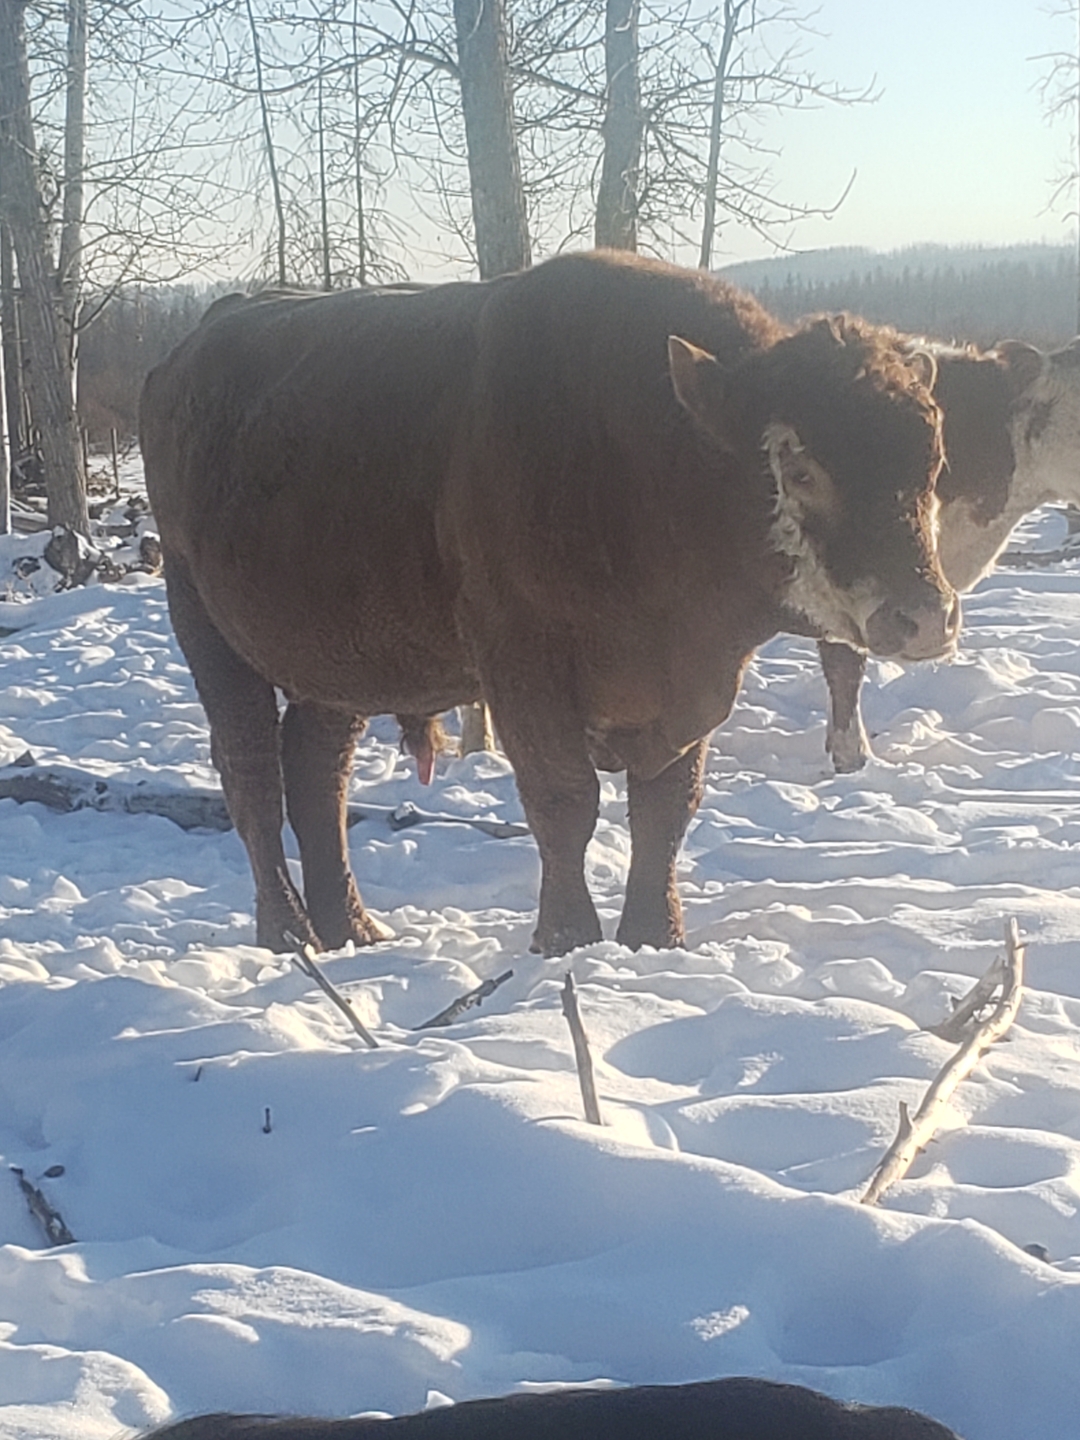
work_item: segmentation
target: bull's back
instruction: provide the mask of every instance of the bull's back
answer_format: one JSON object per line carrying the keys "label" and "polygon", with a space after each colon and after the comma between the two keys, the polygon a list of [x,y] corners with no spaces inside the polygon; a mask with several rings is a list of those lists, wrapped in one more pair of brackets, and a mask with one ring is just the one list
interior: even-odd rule
{"label": "bull's back", "polygon": [[457,700],[463,661],[451,618],[452,593],[435,544],[434,515],[473,357],[475,316],[484,295],[481,286],[453,286],[418,292],[359,292],[237,301],[214,307],[202,325],[147,379],[140,426],[149,495],[168,560],[187,569],[212,620],[235,650],[268,678],[299,696],[357,708],[416,709]]}

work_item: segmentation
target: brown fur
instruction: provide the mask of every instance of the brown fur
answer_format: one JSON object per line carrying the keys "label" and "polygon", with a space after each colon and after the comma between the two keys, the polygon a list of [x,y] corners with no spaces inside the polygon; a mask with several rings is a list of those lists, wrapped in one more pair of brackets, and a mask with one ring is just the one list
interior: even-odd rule
{"label": "brown fur", "polygon": [[[629,944],[673,944],[682,936],[674,857],[698,798],[706,735],[729,713],[746,659],[780,624],[785,602],[825,608],[825,628],[886,653],[937,653],[949,643],[957,617],[933,556],[928,511],[939,455],[938,410],[890,336],[844,316],[788,334],[750,298],[704,275],[628,256],[569,256],[488,284],[243,302],[222,308],[147,379],[141,426],[148,487],[161,532],[172,619],[204,702],[229,807],[253,862],[260,943],[282,948],[286,930],[327,946],[379,938],[349,873],[341,809],[358,717],[386,711],[421,718],[485,695],[515,772],[544,866],[536,945],[550,955],[599,938],[600,926],[584,882],[583,855],[597,815],[596,766],[627,769],[633,854],[619,939]],[[282,788],[304,862],[305,901],[289,883],[280,838]],[[784,449],[782,482],[771,471],[765,443]],[[280,741],[273,686],[289,699]]]}
{"label": "brown fur", "polygon": [[1008,425],[1013,392],[1009,371],[995,355],[982,355],[970,348],[962,353],[940,355],[934,394],[942,408],[946,461],[938,481],[937,492],[944,506],[966,498],[980,518],[991,519],[1004,511],[1015,466],[1015,456]]}
{"label": "brown fur", "polygon": [[682,1385],[595,1389],[571,1389],[471,1401],[390,1419],[362,1418],[342,1420],[278,1419],[256,1416],[211,1415],[170,1425],[146,1440],[381,1440],[544,1440],[959,1440],[955,1433],[932,1419],[906,1408],[865,1406],[841,1402],[803,1387],[754,1378],[737,1377]]}

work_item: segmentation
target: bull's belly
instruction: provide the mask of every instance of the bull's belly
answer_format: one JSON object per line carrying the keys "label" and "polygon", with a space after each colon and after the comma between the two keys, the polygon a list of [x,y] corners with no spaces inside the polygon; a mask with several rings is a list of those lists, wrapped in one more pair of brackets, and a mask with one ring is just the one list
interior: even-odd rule
{"label": "bull's belly", "polygon": [[662,666],[649,667],[640,663],[605,669],[594,677],[586,699],[586,735],[593,764],[601,770],[626,770],[644,779],[654,777],[727,719],[734,704],[746,657],[718,653],[705,647],[690,653],[669,652]]}
{"label": "bull's belly", "polygon": [[359,715],[390,713],[435,714],[479,698],[480,689],[475,669],[439,595],[412,594],[409,605],[396,604],[394,597],[376,588],[360,594],[311,584],[292,585],[278,572],[272,584],[236,583],[232,576],[197,575],[197,586],[211,619],[230,647],[264,678],[294,700],[314,702]]}

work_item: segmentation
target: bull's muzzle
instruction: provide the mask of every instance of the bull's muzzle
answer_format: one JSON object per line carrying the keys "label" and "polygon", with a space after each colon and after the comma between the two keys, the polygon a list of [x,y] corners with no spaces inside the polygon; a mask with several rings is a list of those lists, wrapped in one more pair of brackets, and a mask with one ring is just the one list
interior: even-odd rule
{"label": "bull's muzzle", "polygon": [[878,607],[866,623],[866,640],[871,652],[881,657],[915,661],[938,658],[952,652],[955,647],[961,623],[961,609],[959,597],[950,589],[943,593],[935,591],[932,599],[921,604],[908,606],[887,602]]}

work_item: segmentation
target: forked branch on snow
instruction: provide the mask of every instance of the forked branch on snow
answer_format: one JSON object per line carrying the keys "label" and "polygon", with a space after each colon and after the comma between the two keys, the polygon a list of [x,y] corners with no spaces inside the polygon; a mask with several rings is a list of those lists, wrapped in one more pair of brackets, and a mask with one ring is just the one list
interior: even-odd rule
{"label": "forked branch on snow", "polygon": [[[934,1079],[913,1118],[904,1102],[900,1102],[900,1122],[897,1136],[881,1161],[860,1201],[864,1204],[876,1204],[886,1190],[906,1174],[919,1151],[925,1147],[937,1129],[942,1114],[957,1086],[970,1074],[981,1057],[1006,1033],[1016,1016],[1022,995],[1024,953],[1015,919],[1010,919],[1005,926],[1005,955],[996,959],[946,1022],[931,1031],[944,1039],[963,1040],[959,1048]],[[1001,991],[989,1015],[980,1021],[974,1018],[988,1005],[999,986]]]}

